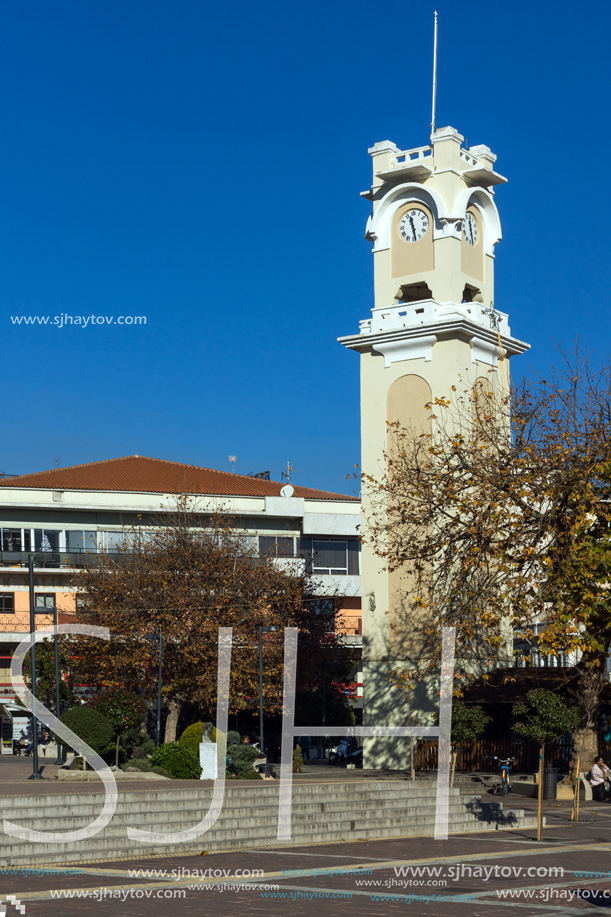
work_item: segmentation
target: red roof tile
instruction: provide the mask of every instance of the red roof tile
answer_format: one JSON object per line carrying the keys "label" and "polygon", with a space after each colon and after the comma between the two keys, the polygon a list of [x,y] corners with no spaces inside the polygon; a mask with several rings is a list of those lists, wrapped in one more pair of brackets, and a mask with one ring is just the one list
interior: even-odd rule
{"label": "red roof tile", "polygon": [[[174,462],[134,455],[125,457],[29,474],[1,480],[0,487],[17,488],[39,488],[43,489],[161,493],[238,496],[279,496],[282,484],[228,472],[220,471]],[[312,499],[358,501],[355,497],[294,485],[294,496]]]}

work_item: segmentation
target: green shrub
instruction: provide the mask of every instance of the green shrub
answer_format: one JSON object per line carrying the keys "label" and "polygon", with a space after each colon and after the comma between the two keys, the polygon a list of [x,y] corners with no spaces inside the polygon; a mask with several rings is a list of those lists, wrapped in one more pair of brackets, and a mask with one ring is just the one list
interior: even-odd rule
{"label": "green shrub", "polygon": [[102,690],[96,697],[89,701],[89,706],[104,715],[110,722],[113,728],[116,738],[115,765],[119,765],[121,756],[120,754],[121,736],[129,730],[140,727],[146,712],[146,703],[144,698],[120,688],[111,688]]}
{"label": "green shrub", "polygon": [[[107,746],[101,750],[100,755],[105,762],[110,765],[114,765],[117,764],[117,759],[116,744],[114,741],[112,744]],[[118,764],[121,765],[126,760],[128,756],[124,748],[120,747],[119,749]]]}
{"label": "green shrub", "polygon": [[237,776],[241,779],[247,779],[260,778],[260,774],[253,766],[255,759],[259,757],[259,753],[253,746],[247,745],[235,745],[230,747],[228,752],[237,771]]}
{"label": "green shrub", "polygon": [[238,746],[240,742],[240,733],[234,730],[229,730],[227,733],[227,746],[228,748],[232,746]]}
{"label": "green shrub", "polygon": [[300,773],[303,769],[303,757],[301,749],[298,745],[294,750],[293,755],[293,765],[292,767],[293,773]]}
{"label": "green shrub", "polygon": [[[114,730],[111,723],[103,714],[96,710],[85,706],[78,706],[66,711],[60,718],[63,723],[96,752],[100,754],[110,747],[114,738]],[[69,743],[63,742],[58,738],[59,743],[70,747]]]}
{"label": "green shrub", "polygon": [[188,745],[197,749],[202,740],[202,736],[204,729],[204,723],[200,721],[188,726],[182,733],[179,739],[179,743]]}
{"label": "green shrub", "polygon": [[155,750],[155,745],[152,740],[148,739],[148,741],[141,743],[143,744],[132,747],[132,758],[145,758],[153,754]]}
{"label": "green shrub", "polygon": [[165,777],[172,778],[172,774],[168,769],[158,765],[153,765],[149,757],[139,757],[137,758],[132,758],[121,765],[121,769],[125,771],[130,767],[135,767],[144,773],[148,773],[150,772],[159,774]]}
{"label": "green shrub", "polygon": [[121,765],[121,769],[125,771],[130,767],[135,767],[143,772],[147,772],[152,770],[152,765],[149,758],[131,758],[126,761]]}
{"label": "green shrub", "polygon": [[125,750],[126,757],[140,757],[153,754],[155,747],[155,743],[146,732],[142,732],[138,729],[131,729],[122,735],[120,741],[121,748]]}
{"label": "green shrub", "polygon": [[177,742],[160,746],[152,756],[151,763],[165,768],[175,779],[199,779],[201,775],[201,768],[197,752],[191,745]]}

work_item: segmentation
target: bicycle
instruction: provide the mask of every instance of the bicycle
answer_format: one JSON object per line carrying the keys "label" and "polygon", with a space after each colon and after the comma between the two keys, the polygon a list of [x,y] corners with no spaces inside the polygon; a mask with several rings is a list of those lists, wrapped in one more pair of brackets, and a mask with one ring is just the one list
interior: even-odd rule
{"label": "bicycle", "polygon": [[516,758],[509,757],[504,759],[500,759],[496,756],[493,758],[499,762],[501,769],[501,782],[495,786],[495,793],[499,795],[506,795],[511,792],[511,788],[509,776],[512,762],[515,762]]}

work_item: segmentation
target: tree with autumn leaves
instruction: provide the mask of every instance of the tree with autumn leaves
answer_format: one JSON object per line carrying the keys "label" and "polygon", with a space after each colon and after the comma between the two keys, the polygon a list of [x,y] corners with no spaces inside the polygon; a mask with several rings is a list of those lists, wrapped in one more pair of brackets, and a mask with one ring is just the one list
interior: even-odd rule
{"label": "tree with autumn leaves", "polygon": [[406,687],[427,672],[438,669],[442,626],[456,626],[457,662],[464,679],[500,665],[511,665],[512,634],[516,631],[537,644],[540,654],[574,653],[578,661],[574,692],[581,716],[573,735],[573,763],[592,759],[597,752],[596,720],[611,635],[611,366],[596,368],[577,350],[546,378],[527,382],[509,394],[492,373],[489,381],[472,386],[460,383],[428,405],[432,425],[426,432],[391,425],[391,441],[382,475],[362,474],[372,507],[364,537],[389,568],[405,574],[405,602],[420,618],[425,611],[427,652],[418,671],[394,671],[391,676]]}
{"label": "tree with autumn leaves", "polygon": [[259,697],[258,626],[275,626],[277,631],[264,633],[264,690],[266,714],[281,710],[282,701],[284,627],[299,627],[298,677],[306,685],[325,662],[338,673],[337,681],[346,680],[349,660],[334,635],[334,603],[321,603],[316,599],[302,561],[261,557],[228,515],[221,512],[201,512],[187,496],[179,501],[174,510],[160,519],[157,530],[143,537],[136,531],[127,534],[125,551],[118,555],[94,555],[76,581],[81,599],[80,617],[86,623],[110,628],[110,642],[79,637],[74,655],[79,680],[112,686],[128,687],[155,698],[157,689],[158,643],[149,636],[160,632],[163,636],[163,695],[167,713],[165,741],[173,741],[182,704],[195,703],[213,715],[216,708],[218,636],[220,627],[233,627],[230,698],[230,713],[253,708],[253,700]]}

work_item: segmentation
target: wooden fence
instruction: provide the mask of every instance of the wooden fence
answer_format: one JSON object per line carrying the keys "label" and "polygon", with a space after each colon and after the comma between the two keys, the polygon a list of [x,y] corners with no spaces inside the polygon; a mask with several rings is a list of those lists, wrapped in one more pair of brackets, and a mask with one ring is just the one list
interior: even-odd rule
{"label": "wooden fence", "polygon": [[[504,738],[489,739],[483,738],[472,743],[459,746],[456,767],[457,771],[470,772],[484,772],[495,773],[500,767],[494,756],[500,759],[511,757],[516,759],[512,766],[513,771],[535,772],[538,768],[539,756],[539,745],[533,741]],[[565,773],[568,769],[571,756],[572,744],[569,736],[558,740],[545,746],[545,764],[557,767]],[[436,739],[418,739],[417,758],[417,769],[424,771],[436,771],[438,759],[438,743]],[[605,756],[605,750],[600,751],[607,762],[611,755]]]}

